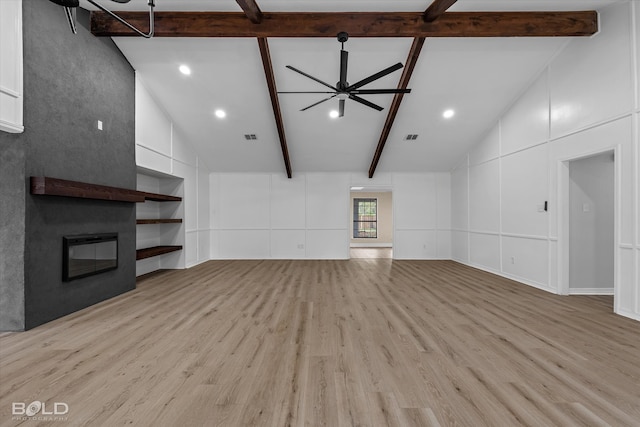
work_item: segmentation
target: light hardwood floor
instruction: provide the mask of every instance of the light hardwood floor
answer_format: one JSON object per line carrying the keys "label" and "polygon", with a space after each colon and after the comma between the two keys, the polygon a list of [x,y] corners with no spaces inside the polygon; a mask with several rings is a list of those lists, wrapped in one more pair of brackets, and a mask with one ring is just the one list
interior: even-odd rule
{"label": "light hardwood floor", "polygon": [[11,414],[11,402],[65,402],[70,408],[65,421],[53,421],[42,425],[121,426],[432,426],[564,426],[583,425],[640,426],[640,323],[612,314],[612,297],[556,296],[449,261],[393,261],[389,259],[354,259],[345,261],[211,261],[188,270],[165,272],[141,279],[136,290],[24,333],[3,334],[0,338],[0,425],[17,425]]}

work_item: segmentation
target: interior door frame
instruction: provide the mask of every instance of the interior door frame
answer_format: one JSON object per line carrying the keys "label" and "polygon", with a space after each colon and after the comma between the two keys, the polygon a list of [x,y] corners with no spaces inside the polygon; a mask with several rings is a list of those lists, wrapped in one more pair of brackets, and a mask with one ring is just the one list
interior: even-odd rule
{"label": "interior door frame", "polygon": [[558,173],[558,250],[557,255],[558,277],[558,295],[569,295],[570,289],[569,274],[569,261],[570,257],[569,238],[570,212],[570,201],[569,197],[570,179],[569,170],[570,162],[601,154],[613,152],[614,156],[614,245],[612,249],[614,253],[614,311],[617,311],[617,304],[620,290],[619,281],[620,262],[618,251],[620,240],[619,230],[620,222],[621,202],[620,198],[621,192],[621,144],[613,147],[583,153],[567,158],[559,159],[557,163]]}

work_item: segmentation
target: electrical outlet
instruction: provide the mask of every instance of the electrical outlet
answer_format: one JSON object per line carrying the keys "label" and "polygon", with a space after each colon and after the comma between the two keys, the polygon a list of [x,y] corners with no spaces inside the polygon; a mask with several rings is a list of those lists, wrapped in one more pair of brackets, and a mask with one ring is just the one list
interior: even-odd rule
{"label": "electrical outlet", "polygon": [[515,264],[515,257],[511,256],[513,257],[510,257],[510,260],[511,264]]}
{"label": "electrical outlet", "polygon": [[298,244],[297,247],[299,249],[304,249],[304,244]]}

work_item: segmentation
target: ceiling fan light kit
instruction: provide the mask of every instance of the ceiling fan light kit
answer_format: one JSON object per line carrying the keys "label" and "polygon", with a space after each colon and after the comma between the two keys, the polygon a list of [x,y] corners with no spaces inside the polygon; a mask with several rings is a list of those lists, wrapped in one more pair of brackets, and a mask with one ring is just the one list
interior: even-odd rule
{"label": "ceiling fan light kit", "polygon": [[308,94],[313,93],[319,93],[331,95],[300,110],[305,111],[324,102],[337,97],[339,101],[338,117],[344,117],[345,104],[347,98],[381,112],[384,108],[359,96],[360,95],[385,94],[401,94],[410,93],[412,89],[360,89],[361,87],[381,78],[404,67],[401,63],[395,64],[350,85],[347,80],[348,58],[348,51],[344,50],[344,44],[348,39],[348,34],[345,32],[339,32],[336,39],[341,43],[340,60],[339,81],[333,86],[290,65],[285,67],[315,81],[332,90],[333,91],[281,91],[280,94],[304,93]]}
{"label": "ceiling fan light kit", "polygon": [[[141,36],[147,38],[152,38],[154,33],[154,14],[155,0],[148,0],[149,12],[149,33],[144,33],[117,15],[95,1],[93,0],[86,0],[91,4],[98,8]],[[64,7],[66,16],[71,30],[73,34],[77,34],[75,8],[79,7],[79,0],[50,0],[51,2]],[[111,1],[122,4],[130,2],[130,0],[111,0]]]}

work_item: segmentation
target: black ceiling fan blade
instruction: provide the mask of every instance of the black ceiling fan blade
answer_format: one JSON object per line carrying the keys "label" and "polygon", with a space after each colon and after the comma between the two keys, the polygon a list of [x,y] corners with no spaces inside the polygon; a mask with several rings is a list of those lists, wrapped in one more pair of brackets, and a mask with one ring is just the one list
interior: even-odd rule
{"label": "black ceiling fan blade", "polygon": [[338,84],[339,89],[340,88],[346,88],[347,86],[347,74],[348,56],[348,52],[344,50],[341,50],[340,61],[340,80]]}
{"label": "black ceiling fan blade", "polygon": [[328,97],[306,107],[300,110],[300,111],[304,111],[309,109],[317,105],[329,100],[333,98],[338,95],[333,95],[329,97]]}
{"label": "black ceiling fan blade", "polygon": [[401,94],[410,93],[412,89],[358,89],[348,92],[356,95],[383,94],[396,94],[400,93]]}
{"label": "black ceiling fan blade", "polygon": [[349,94],[349,98],[355,101],[374,109],[378,111],[382,111],[384,108],[377,105],[367,100],[362,98],[355,95]]}
{"label": "black ceiling fan blade", "polygon": [[281,94],[332,94],[336,92],[332,91],[279,91],[276,93]]}
{"label": "black ceiling fan blade", "polygon": [[350,91],[358,88],[374,81],[402,68],[404,66],[400,63],[391,66],[360,81],[346,88],[346,91]]}
{"label": "black ceiling fan blade", "polygon": [[288,68],[300,74],[317,82],[337,92],[337,88],[310,75],[302,71],[297,69],[293,66],[287,65],[286,68]]}
{"label": "black ceiling fan blade", "polygon": [[344,115],[345,103],[345,99],[340,99],[339,102],[339,116],[337,117],[343,117]]}

